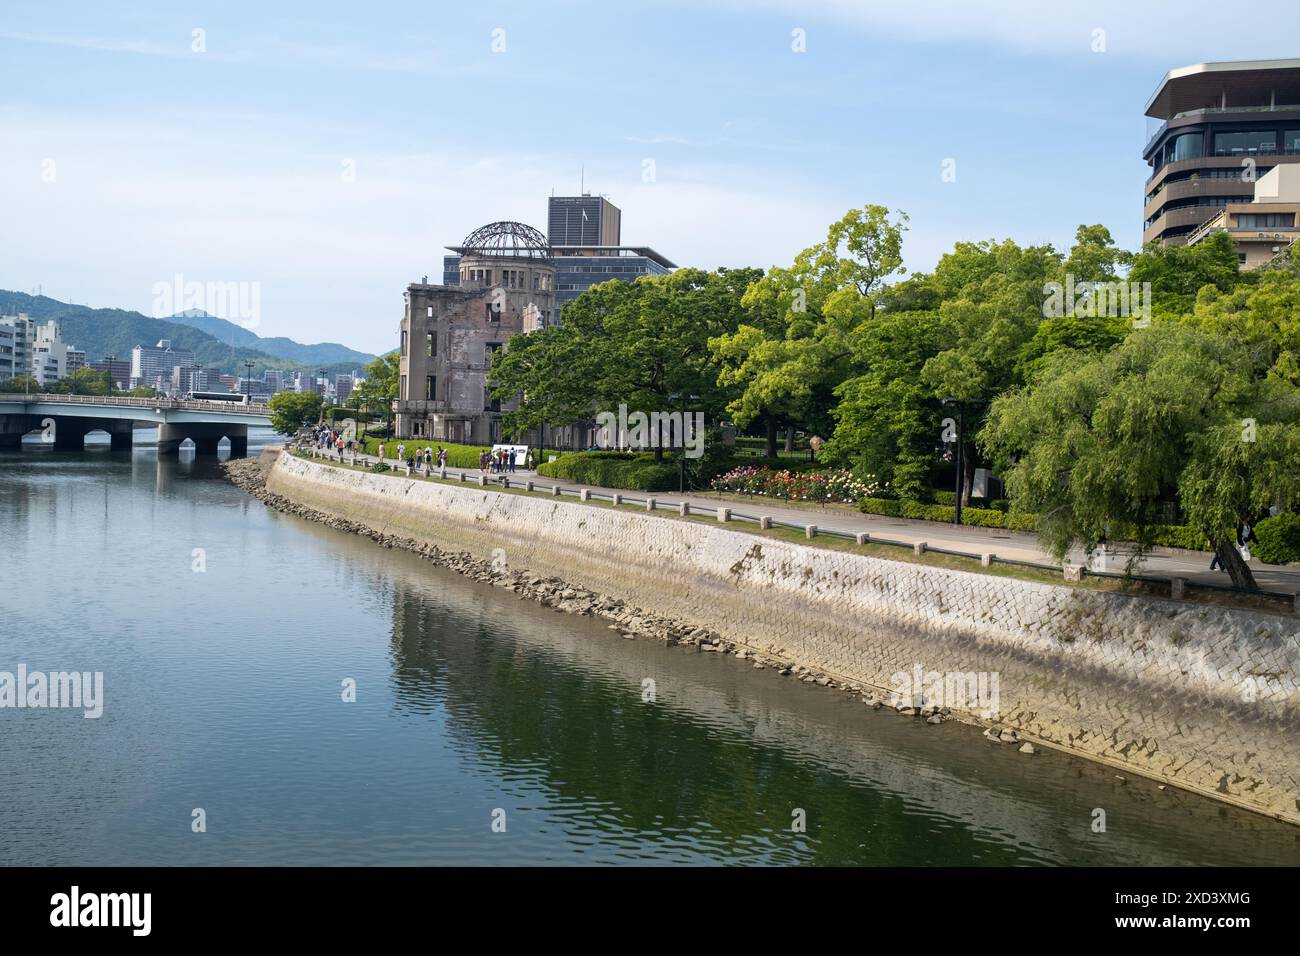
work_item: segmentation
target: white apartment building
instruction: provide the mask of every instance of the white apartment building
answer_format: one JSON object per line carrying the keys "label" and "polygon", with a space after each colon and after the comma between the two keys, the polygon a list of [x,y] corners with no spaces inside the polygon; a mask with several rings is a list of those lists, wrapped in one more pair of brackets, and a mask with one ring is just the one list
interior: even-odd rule
{"label": "white apartment building", "polygon": [[57,320],[50,320],[34,328],[34,336],[28,347],[28,373],[42,386],[64,379],[85,365],[85,353],[62,340]]}
{"label": "white apartment building", "polygon": [[30,347],[35,335],[35,323],[25,314],[6,316],[0,316],[0,381],[30,374]]}

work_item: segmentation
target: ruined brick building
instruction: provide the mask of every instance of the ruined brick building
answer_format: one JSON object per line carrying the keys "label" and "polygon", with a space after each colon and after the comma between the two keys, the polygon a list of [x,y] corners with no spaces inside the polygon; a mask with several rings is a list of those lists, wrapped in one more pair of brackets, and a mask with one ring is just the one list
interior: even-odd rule
{"label": "ruined brick building", "polygon": [[555,306],[555,270],[549,242],[537,229],[519,222],[495,222],[473,231],[455,251],[459,256],[459,287],[414,282],[407,287],[401,331],[400,383],[396,408],[396,434],[402,438],[425,438],[459,443],[486,444],[500,441],[502,405],[488,394],[487,381],[493,358],[513,334],[533,332],[553,322]]}

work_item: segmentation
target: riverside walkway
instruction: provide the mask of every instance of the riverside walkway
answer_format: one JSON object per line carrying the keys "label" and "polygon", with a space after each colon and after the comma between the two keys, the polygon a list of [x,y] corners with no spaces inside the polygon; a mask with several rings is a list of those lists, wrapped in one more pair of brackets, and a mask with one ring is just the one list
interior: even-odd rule
{"label": "riverside walkway", "polygon": [[[469,468],[447,468],[447,478],[458,479],[462,472],[475,482],[482,474],[492,484],[507,476],[515,486],[532,480],[548,489],[557,485],[563,493],[576,496],[584,489],[602,499],[618,493],[627,502],[643,502],[648,496],[656,499],[658,510],[677,510],[682,502],[699,511],[716,514],[718,507],[730,509],[733,519],[769,517],[777,524],[802,528],[814,524],[819,532],[853,537],[864,533],[889,542],[914,545],[923,541],[929,550],[955,552],[975,557],[990,553],[1004,561],[1059,567],[1033,533],[864,514],[849,505],[803,506],[784,504],[778,499],[706,493],[641,492],[584,485],[546,477],[521,469],[504,476]],[[1232,582],[1225,571],[1210,571],[1211,553],[1161,547],[1153,548],[1134,573],[1163,580],[1182,579],[1193,585],[1229,588]],[[1296,595],[1300,603],[1300,566],[1272,566],[1252,559],[1250,567],[1260,588],[1265,591]],[[1090,572],[1122,574],[1130,554],[1118,548],[1090,562],[1080,548],[1069,555],[1071,565],[1086,565]],[[404,465],[395,459],[384,459],[392,467],[404,472]],[[360,456],[359,461],[372,464],[379,460],[373,456]]]}

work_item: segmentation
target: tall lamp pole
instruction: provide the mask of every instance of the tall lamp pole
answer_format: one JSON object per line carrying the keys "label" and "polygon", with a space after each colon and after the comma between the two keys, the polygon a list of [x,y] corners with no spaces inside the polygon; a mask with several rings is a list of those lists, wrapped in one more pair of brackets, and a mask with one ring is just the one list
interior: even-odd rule
{"label": "tall lamp pole", "polygon": [[964,404],[960,399],[946,397],[940,400],[944,406],[956,406],[957,410],[956,433],[954,437],[955,447],[954,461],[955,465],[955,500],[954,523],[960,525],[962,521],[963,459],[962,447],[964,435]]}
{"label": "tall lamp pole", "polygon": [[244,364],[246,368],[247,374],[245,378],[245,394],[251,404],[251,377],[254,364],[252,361],[246,361]]}

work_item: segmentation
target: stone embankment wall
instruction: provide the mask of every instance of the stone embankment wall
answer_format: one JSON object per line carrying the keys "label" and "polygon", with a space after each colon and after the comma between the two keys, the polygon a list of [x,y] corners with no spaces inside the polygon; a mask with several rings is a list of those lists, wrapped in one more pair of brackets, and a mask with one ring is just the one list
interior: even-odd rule
{"label": "stone embankment wall", "polygon": [[894,561],[764,538],[711,524],[486,489],[341,469],[281,454],[267,475],[267,490],[298,505],[391,536],[500,562],[639,605],[686,627],[705,628],[763,658],[790,662],[856,685],[888,691],[900,685],[898,674],[997,674],[999,705],[995,719],[957,701],[945,701],[955,717],[998,726],[1023,737],[1300,824],[1300,620],[1286,616],[1120,595]]}

